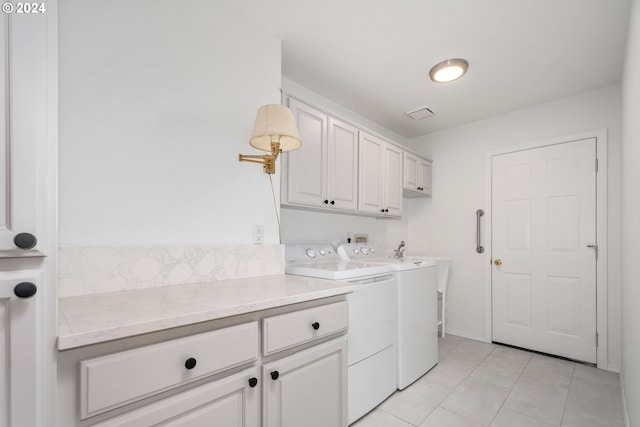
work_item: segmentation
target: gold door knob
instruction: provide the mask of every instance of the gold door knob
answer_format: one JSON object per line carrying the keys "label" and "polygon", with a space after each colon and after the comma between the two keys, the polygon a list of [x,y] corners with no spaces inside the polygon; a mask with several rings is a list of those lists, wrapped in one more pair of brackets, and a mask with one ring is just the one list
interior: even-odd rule
{"label": "gold door knob", "polygon": [[502,265],[502,260],[500,259],[495,259],[494,262],[495,265],[498,266]]}

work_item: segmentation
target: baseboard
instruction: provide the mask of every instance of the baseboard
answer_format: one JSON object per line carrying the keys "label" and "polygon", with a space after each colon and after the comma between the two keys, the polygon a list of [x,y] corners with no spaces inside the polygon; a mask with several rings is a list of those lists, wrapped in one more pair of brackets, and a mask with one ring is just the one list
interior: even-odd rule
{"label": "baseboard", "polygon": [[624,380],[622,373],[621,372],[620,377],[621,390],[622,396],[623,410],[623,414],[625,423],[625,427],[630,427],[629,419],[628,416],[626,399],[625,395]]}
{"label": "baseboard", "polygon": [[447,327],[445,330],[445,334],[449,336],[449,334],[473,340],[483,342],[489,342],[491,341],[486,341],[483,336],[475,336],[464,331],[457,330],[453,329]]}

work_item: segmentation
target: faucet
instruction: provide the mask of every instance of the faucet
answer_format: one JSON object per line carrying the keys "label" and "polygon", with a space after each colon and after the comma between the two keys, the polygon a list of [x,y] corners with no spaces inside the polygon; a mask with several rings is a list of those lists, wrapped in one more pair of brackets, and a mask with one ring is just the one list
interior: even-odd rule
{"label": "faucet", "polygon": [[406,246],[404,241],[401,241],[397,249],[394,249],[394,258],[402,258],[404,255],[405,250],[405,246]]}

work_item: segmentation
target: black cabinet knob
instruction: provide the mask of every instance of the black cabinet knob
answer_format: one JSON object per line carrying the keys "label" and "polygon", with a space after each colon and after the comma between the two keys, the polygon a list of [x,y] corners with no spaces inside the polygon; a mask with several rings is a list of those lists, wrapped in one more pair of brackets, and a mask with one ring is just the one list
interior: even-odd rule
{"label": "black cabinet knob", "polygon": [[27,233],[18,233],[14,238],[14,243],[18,248],[27,250],[35,247],[37,243],[37,239],[33,234]]}
{"label": "black cabinet knob", "polygon": [[384,209],[379,210],[384,213]]}
{"label": "black cabinet knob", "polygon": [[30,282],[21,282],[14,287],[14,293],[17,297],[22,298],[30,298],[35,295],[37,291],[37,287],[34,283]]}
{"label": "black cabinet knob", "polygon": [[335,205],[335,201],[332,200],[330,203],[331,205]]}
{"label": "black cabinet knob", "polygon": [[253,388],[257,385],[258,381],[258,379],[254,377],[253,377],[248,380],[249,386]]}
{"label": "black cabinet knob", "polygon": [[323,202],[324,204],[328,204],[330,202],[328,200],[324,200]]}
{"label": "black cabinet knob", "polygon": [[185,368],[189,370],[193,369],[196,366],[197,362],[195,358],[190,358],[185,361]]}
{"label": "black cabinet knob", "polygon": [[273,380],[277,380],[279,376],[279,372],[276,370],[277,371],[272,371],[270,375]]}
{"label": "black cabinet knob", "polygon": [[314,322],[312,325],[312,326],[314,330],[318,330],[320,328],[320,324],[318,322]]}

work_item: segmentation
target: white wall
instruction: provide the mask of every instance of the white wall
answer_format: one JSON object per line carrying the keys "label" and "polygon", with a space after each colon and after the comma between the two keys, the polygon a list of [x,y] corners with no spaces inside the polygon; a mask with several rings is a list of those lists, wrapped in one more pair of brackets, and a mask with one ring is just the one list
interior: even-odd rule
{"label": "white wall", "polygon": [[638,193],[640,186],[640,18],[640,3],[636,0],[633,5],[622,89],[622,121],[623,125],[622,146],[622,228],[624,232],[622,239],[622,374],[628,421],[628,426],[640,426],[640,366],[638,362],[640,358],[640,262],[640,200]]}
{"label": "white wall", "polygon": [[[389,250],[403,240],[407,242],[407,249],[411,252],[411,241],[407,234],[408,220],[407,199],[404,203],[404,213],[402,219],[388,219],[378,220],[373,218],[350,215],[314,212],[285,208],[281,209],[283,243],[322,243],[327,242],[337,245],[346,241],[347,233],[355,234],[359,233],[369,234],[370,241],[375,243],[379,248]],[[282,82],[283,90],[331,113],[338,117],[356,124],[366,129],[381,135],[402,145],[407,141],[401,136],[314,92],[283,76]]]}
{"label": "white wall", "polygon": [[[60,246],[101,246],[108,245],[252,243],[252,225],[261,223],[265,228],[265,243],[278,243],[275,214],[268,177],[259,165],[238,162],[238,154],[255,153],[248,141],[257,108],[265,103],[280,103],[281,66],[280,40],[259,32],[241,18],[214,1],[196,0],[185,3],[151,0],[131,2],[60,0],[59,13],[60,64],[59,228]],[[274,180],[277,193],[280,185],[276,176]]]}
{"label": "white wall", "polygon": [[620,179],[620,86],[612,86],[595,91],[471,123],[414,139],[410,144],[415,150],[433,159],[433,199],[413,201],[409,203],[409,234],[413,242],[419,242],[421,251],[454,258],[448,289],[449,296],[447,328],[450,332],[476,339],[483,339],[488,331],[484,331],[485,321],[485,293],[484,278],[486,257],[475,253],[476,209],[485,208],[487,190],[485,182],[485,153],[504,147],[602,128],[608,128],[609,158],[608,206],[609,248],[609,287],[608,291],[609,305],[609,367],[615,370],[620,368]]}

